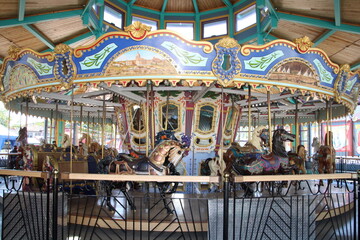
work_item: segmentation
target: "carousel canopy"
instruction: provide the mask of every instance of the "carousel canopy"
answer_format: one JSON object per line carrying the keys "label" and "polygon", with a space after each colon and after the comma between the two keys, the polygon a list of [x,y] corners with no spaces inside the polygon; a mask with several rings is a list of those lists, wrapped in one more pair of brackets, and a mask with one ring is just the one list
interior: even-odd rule
{"label": "carousel canopy", "polygon": [[5,59],[1,69],[2,79],[2,98],[11,109],[19,111],[26,106],[31,114],[49,117],[52,109],[63,119],[70,119],[70,108],[75,117],[84,116],[101,118],[106,117],[111,123],[116,115],[116,107],[121,108],[121,100],[137,103],[146,102],[150,91],[161,92],[188,92],[187,100],[196,103],[199,99],[221,94],[223,101],[227,97],[229,104],[240,106],[243,111],[250,106],[252,115],[268,115],[268,108],[279,119],[288,119],[284,123],[294,122],[295,113],[302,122],[326,119],[325,107],[334,109],[332,117],[340,116],[353,111],[357,104],[360,80],[358,73],[351,72],[349,64],[339,65],[332,62],[324,51],[313,47],[308,37],[299,38],[292,42],[285,40],[275,40],[264,45],[240,45],[235,39],[227,37],[220,40],[214,45],[209,42],[187,40],[177,33],[166,30],[150,31],[150,27],[138,21],[121,31],[105,34],[89,45],[74,49],[64,44],[58,44],[53,52],[39,53],[29,49],[10,48],[9,55]]}
{"label": "carousel canopy", "polygon": [[[105,109],[107,122],[112,122],[121,107],[121,101],[144,103],[150,91],[163,92],[187,91],[187,100],[196,102],[203,98],[214,98],[220,94],[228,105],[234,104],[245,112],[250,105],[252,117],[266,121],[262,116],[268,115],[267,93],[271,101],[270,111],[280,123],[293,122],[296,113],[301,122],[323,120],[327,118],[325,111],[326,106],[332,109],[332,118],[354,111],[358,91],[359,74],[355,72],[359,65],[357,56],[360,27],[357,16],[360,11],[360,6],[353,1],[339,2],[318,1],[304,4],[286,0],[274,1],[189,0],[129,1],[118,0],[62,1],[49,0],[44,4],[40,1],[6,1],[0,11],[0,50],[2,82],[2,98],[10,109],[25,112],[26,107],[32,115],[70,119],[70,108],[76,120],[102,119]],[[166,30],[155,29],[178,29],[182,34]],[[243,114],[242,124],[246,124],[248,117]],[[139,23],[131,24],[138,20],[150,26]],[[189,24],[192,31],[187,35]]]}

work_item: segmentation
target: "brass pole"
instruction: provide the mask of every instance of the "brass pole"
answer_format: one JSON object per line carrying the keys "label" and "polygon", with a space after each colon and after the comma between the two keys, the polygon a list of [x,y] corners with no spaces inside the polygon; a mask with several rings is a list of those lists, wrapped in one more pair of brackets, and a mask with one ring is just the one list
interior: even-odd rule
{"label": "brass pole", "polygon": [[149,150],[149,84],[147,84],[146,93],[146,106],[145,104],[146,110],[145,108],[146,112],[145,116],[146,134],[146,156],[148,156]]}
{"label": "brass pole", "polygon": [[[115,139],[114,144],[115,148],[117,149],[117,138],[118,124],[118,117],[116,116],[115,115],[116,119],[114,129],[115,137],[114,141]],[[116,112],[115,113],[116,115]]]}
{"label": "brass pole", "polygon": [[152,111],[151,118],[151,146],[153,150],[155,147],[155,110],[154,105],[155,107],[154,98],[155,94],[153,89],[153,85],[151,82],[151,96],[150,94],[151,100],[151,107]]}
{"label": "brass pole", "polygon": [[70,118],[70,173],[72,173],[73,163],[73,114],[74,108],[73,110],[74,93],[74,85],[72,85],[71,98],[70,107],[71,105]]}
{"label": "brass pole", "polygon": [[268,117],[269,133],[269,152],[272,152],[272,132],[271,115],[271,109],[270,94],[270,90],[267,90],[267,101],[268,113]]}
{"label": "brass pole", "polygon": [[59,133],[58,126],[59,125],[58,120],[58,103],[56,100],[55,115],[55,124],[54,129],[55,127],[54,131],[55,129],[55,136],[54,136],[56,144],[57,144],[58,147],[59,145],[58,141],[59,137]]}
{"label": "brass pole", "polygon": [[325,139],[326,143],[324,144],[329,146],[329,138],[328,134],[329,130],[329,120],[330,116],[328,115],[330,115],[329,110],[329,103],[327,99],[326,102],[326,133],[327,139]]}
{"label": "brass pole", "polygon": [[221,134],[220,149],[219,149],[221,154],[218,154],[221,162],[223,161],[223,150],[224,146],[223,142],[224,138],[223,126],[225,121],[224,120],[224,98],[223,85],[221,88],[221,114],[220,112],[221,119],[220,117],[221,123]]}
{"label": "brass pole", "polygon": [[82,129],[83,115],[83,105],[81,105],[80,108],[80,131],[78,132],[82,133]]}
{"label": "brass pole", "polygon": [[299,142],[299,134],[300,136],[299,129],[298,113],[298,102],[296,98],[295,101],[296,99],[295,112],[295,133],[296,137],[295,138],[295,150],[296,148],[300,143]]}
{"label": "brass pole", "polygon": [[86,139],[87,149],[89,152],[89,148],[90,144],[89,142],[90,134],[90,111],[88,111],[87,116],[87,137]]}
{"label": "brass pole", "polygon": [[103,95],[103,101],[102,118],[102,126],[101,130],[102,134],[101,142],[102,146],[102,159],[104,159],[104,154],[105,138],[105,124],[106,112],[105,95]]}
{"label": "brass pole", "polygon": [[250,139],[251,137],[251,88],[249,84],[248,89],[248,141],[252,140]]}
{"label": "brass pole", "polygon": [[166,120],[165,130],[168,130],[168,112],[169,108],[168,110],[169,106],[169,94],[170,94],[168,90],[167,94],[166,107],[166,116],[165,120]]}
{"label": "brass pole", "polygon": [[52,139],[53,125],[53,110],[51,110],[50,123],[50,135],[49,139],[50,139],[49,143],[52,144]]}
{"label": "brass pole", "polygon": [[28,112],[29,108],[28,103],[28,99],[26,99],[26,118],[25,127],[28,128]]}

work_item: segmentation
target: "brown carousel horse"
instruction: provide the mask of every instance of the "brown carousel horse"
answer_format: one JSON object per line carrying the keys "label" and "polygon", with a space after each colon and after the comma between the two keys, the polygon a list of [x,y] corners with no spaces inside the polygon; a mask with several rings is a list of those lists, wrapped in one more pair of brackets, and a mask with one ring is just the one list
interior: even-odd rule
{"label": "brown carousel horse", "polygon": [[305,166],[306,156],[306,150],[304,145],[298,145],[297,149],[297,153],[288,153],[290,166],[291,165],[295,165],[296,167],[296,172],[294,173],[299,174],[301,170],[302,175],[307,173]]}
{"label": "brown carousel horse", "polygon": [[[181,142],[177,140],[165,140],[158,144],[150,154],[149,157],[138,158],[134,158],[128,155],[120,154],[115,158],[107,156],[99,162],[98,167],[100,173],[113,174],[128,174],[151,175],[179,175],[175,168],[185,155],[188,149],[190,141],[185,140],[188,138],[184,135]],[[107,205],[112,211],[114,208],[110,202],[110,198],[113,189],[120,189],[126,198],[132,210],[136,209],[134,204],[127,191],[127,182],[115,181],[117,182],[103,182],[107,193]],[[169,213],[172,212],[166,203],[165,194],[170,194],[175,192],[177,187],[177,183],[169,190],[170,183],[157,183],[165,207]]]}
{"label": "brown carousel horse", "polygon": [[[331,131],[329,131],[325,136],[325,145],[321,145],[317,152],[317,153],[314,158],[314,159],[318,164],[318,170],[319,174],[326,173],[334,173],[335,171],[335,162],[336,152],[333,146],[332,140],[333,136]],[[320,185],[323,185],[322,181],[320,179]]]}

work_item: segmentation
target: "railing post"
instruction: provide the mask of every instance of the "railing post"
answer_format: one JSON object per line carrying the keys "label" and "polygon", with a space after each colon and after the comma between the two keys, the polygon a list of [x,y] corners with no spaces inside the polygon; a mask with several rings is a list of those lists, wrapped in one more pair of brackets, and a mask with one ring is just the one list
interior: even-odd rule
{"label": "railing post", "polygon": [[50,173],[47,175],[46,184],[47,184],[46,189],[47,196],[46,213],[46,238],[49,239],[50,239],[50,176],[51,178]]}
{"label": "railing post", "polygon": [[223,225],[223,240],[227,240],[228,238],[228,232],[229,208],[229,190],[230,186],[229,180],[230,176],[227,172],[224,176],[224,200],[223,198],[224,203],[223,216],[224,214]]}
{"label": "railing post", "polygon": [[54,171],[53,192],[53,225],[52,234],[53,240],[56,240],[57,238],[57,234],[58,216],[58,174],[59,172],[56,168]]}

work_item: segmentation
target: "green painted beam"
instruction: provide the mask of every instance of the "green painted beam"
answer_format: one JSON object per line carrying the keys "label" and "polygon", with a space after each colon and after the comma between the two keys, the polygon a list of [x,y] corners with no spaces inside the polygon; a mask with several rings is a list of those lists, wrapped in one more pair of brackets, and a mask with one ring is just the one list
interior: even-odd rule
{"label": "green painted beam", "polygon": [[3,62],[3,58],[0,58],[0,64],[4,63]]}
{"label": "green painted beam", "polygon": [[91,12],[92,7],[95,2],[95,0],[89,0],[82,13],[81,16],[83,23],[83,25],[88,26],[89,24],[90,10]]}
{"label": "green painted beam", "polygon": [[25,12],[26,0],[19,0],[18,13],[18,19],[19,21],[23,21],[25,16]]}
{"label": "green painted beam", "polygon": [[168,1],[169,0],[164,0],[161,10],[160,17],[160,29],[165,29],[165,15],[164,15]]}
{"label": "green painted beam", "polygon": [[23,27],[31,33],[37,38],[45,44],[51,49],[54,49],[55,47],[54,43],[46,36],[42,33],[39,31],[34,27],[30,25],[23,25]]}
{"label": "green painted beam", "polygon": [[227,7],[221,7],[223,8],[218,8],[210,10],[200,12],[200,16],[208,15],[210,14],[214,14],[219,12],[226,11],[227,9]]}
{"label": "green painted beam", "polygon": [[132,24],[132,12],[133,6],[129,4],[127,5],[126,16],[126,25],[124,26],[128,26]]}
{"label": "green painted beam", "polygon": [[350,71],[353,71],[359,68],[360,68],[360,62],[356,63],[352,65],[351,65],[350,69],[352,70]]}
{"label": "green painted beam", "polygon": [[198,7],[197,0],[192,0],[195,12],[195,13],[199,13],[199,8]]}
{"label": "green painted beam", "polygon": [[[263,45],[264,43],[263,32],[261,20],[262,15],[261,14],[261,7],[257,5],[256,7],[255,9],[256,13],[256,20],[257,38],[257,42],[259,45]],[[257,0],[256,3],[257,4],[260,2],[260,6],[262,4],[263,0]]]}
{"label": "green painted beam", "polygon": [[194,40],[198,41],[201,40],[201,30],[200,15],[198,12],[195,16],[195,33]]}
{"label": "green painted beam", "polygon": [[280,39],[270,34],[268,34],[265,38],[265,39],[269,39],[267,40],[273,41],[278,39]]}
{"label": "green painted beam", "polygon": [[73,17],[81,15],[83,10],[82,9],[78,9],[76,10],[70,10],[57,12],[53,12],[44,14],[31,16],[26,17],[25,16],[23,21],[19,21],[16,17],[16,19],[12,19],[0,20],[0,28],[11,27],[18,26],[26,24],[35,24],[33,23],[48,21],[58,19]]}
{"label": "green painted beam", "polygon": [[276,19],[279,19],[278,15],[277,17],[277,12],[270,1],[271,0],[265,0],[265,2],[266,8],[267,6],[271,15],[276,17]]}
{"label": "green painted beam", "polygon": [[138,0],[131,0],[128,4],[130,5],[134,5],[134,3]]}
{"label": "green painted beam", "polygon": [[341,1],[339,0],[334,0],[334,8],[335,24],[336,26],[340,26],[341,24],[341,3],[340,5]]}
{"label": "green painted beam", "polygon": [[98,25],[98,29],[95,30],[96,38],[100,37],[104,33],[103,29],[104,13],[105,7],[104,0],[96,0],[98,1],[97,3],[99,6],[99,14]]}
{"label": "green painted beam", "polygon": [[227,6],[228,10],[228,20],[229,18],[228,23],[229,24],[228,27],[229,31],[228,33],[229,37],[233,38],[234,36],[234,30],[235,32],[234,25],[234,11],[233,6],[229,0],[222,0],[225,5]]}
{"label": "green painted beam", "polygon": [[336,26],[333,22],[319,19],[305,16],[301,16],[290,13],[284,12],[278,12],[278,15],[281,20],[284,20],[303,24],[323,28],[330,29],[338,31],[350,32],[351,33],[360,34],[360,25],[357,25],[343,24],[340,26]]}
{"label": "green painted beam", "polygon": [[324,33],[319,36],[313,41],[314,43],[313,47],[315,47],[325,40],[337,31],[335,30],[326,30]]}
{"label": "green painted beam", "polygon": [[162,13],[165,12],[167,6],[168,0],[164,0],[161,11]]}

